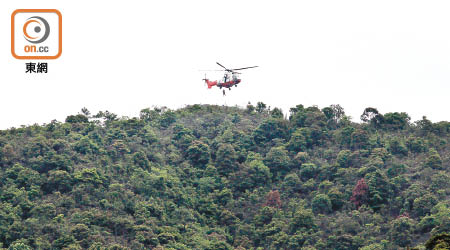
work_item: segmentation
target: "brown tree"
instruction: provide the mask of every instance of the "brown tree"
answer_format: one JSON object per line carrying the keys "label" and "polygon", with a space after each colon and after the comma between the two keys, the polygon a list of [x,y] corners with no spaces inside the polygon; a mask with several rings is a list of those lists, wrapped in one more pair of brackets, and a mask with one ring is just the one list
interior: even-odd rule
{"label": "brown tree", "polygon": [[264,205],[264,206],[268,206],[276,208],[281,208],[282,205],[279,192],[278,190],[271,190],[266,196],[266,201]]}
{"label": "brown tree", "polygon": [[357,183],[354,189],[353,190],[352,197],[351,195],[350,201],[354,203],[358,209],[362,204],[363,204],[367,203],[368,199],[368,192],[369,188],[364,178],[361,178]]}

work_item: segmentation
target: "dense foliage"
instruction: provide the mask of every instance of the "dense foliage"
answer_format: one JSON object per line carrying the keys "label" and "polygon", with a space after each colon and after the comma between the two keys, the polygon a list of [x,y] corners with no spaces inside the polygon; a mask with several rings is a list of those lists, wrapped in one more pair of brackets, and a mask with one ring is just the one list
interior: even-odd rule
{"label": "dense foliage", "polygon": [[361,116],[362,123],[353,123],[338,104],[323,108],[295,106],[286,115],[276,108],[272,110],[263,103],[249,104],[246,108],[194,105],[179,109],[155,108],[141,110],[139,118],[121,118],[107,111],[92,115],[84,108],[80,114],[68,116],[64,123],[53,121],[49,124],[28,126],[0,131],[0,249],[89,249],[93,250],[146,249],[198,249],[202,250],[289,249],[397,249],[409,246],[418,249],[447,249],[450,229],[450,183],[449,164],[450,122],[433,123],[425,118],[413,123],[405,112],[381,114],[374,108],[367,108]]}

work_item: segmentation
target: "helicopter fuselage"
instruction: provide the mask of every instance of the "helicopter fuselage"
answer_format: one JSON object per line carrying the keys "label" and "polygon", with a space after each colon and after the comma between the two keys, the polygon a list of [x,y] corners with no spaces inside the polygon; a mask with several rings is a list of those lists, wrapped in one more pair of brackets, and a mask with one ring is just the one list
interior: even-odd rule
{"label": "helicopter fuselage", "polygon": [[227,81],[211,81],[207,79],[205,79],[205,81],[209,89],[213,87],[214,86],[216,86],[220,88],[231,88],[231,87],[236,85],[240,83],[241,81],[241,79],[236,79],[238,78]]}
{"label": "helicopter fuselage", "polygon": [[229,81],[224,81],[222,82],[218,81],[220,82],[216,85],[220,88],[224,87],[225,88],[229,88],[240,83],[241,81],[241,79],[236,78]]}
{"label": "helicopter fuselage", "polygon": [[[222,79],[217,81],[211,81],[208,79],[206,79],[206,73],[204,80],[210,90],[213,86],[216,86],[220,88],[220,89],[225,88],[231,89],[232,86],[236,86],[242,81],[238,77],[239,72],[236,71],[238,71],[246,69],[258,67],[258,66],[247,67],[234,69],[228,69],[222,65],[220,63],[216,62],[218,65],[222,67],[225,71],[225,73]],[[225,89],[224,92],[224,96],[225,94]]]}

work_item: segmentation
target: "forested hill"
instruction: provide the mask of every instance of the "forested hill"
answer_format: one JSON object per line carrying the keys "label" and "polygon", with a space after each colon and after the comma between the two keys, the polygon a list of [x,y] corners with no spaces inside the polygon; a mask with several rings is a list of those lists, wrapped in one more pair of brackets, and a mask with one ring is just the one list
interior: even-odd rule
{"label": "forested hill", "polygon": [[157,108],[141,110],[139,118],[121,118],[107,111],[92,115],[84,108],[81,113],[68,116],[64,122],[53,121],[42,126],[36,125],[0,131],[0,249],[81,249],[102,250],[137,249],[194,250],[343,249],[377,250],[382,249],[448,249],[450,226],[450,122],[433,123],[424,118],[413,123],[405,112],[380,114],[374,107],[363,110],[360,123],[352,123],[338,104],[323,108],[298,106],[283,114],[278,108],[271,110],[261,103],[244,108],[206,105],[194,105],[176,110]]}

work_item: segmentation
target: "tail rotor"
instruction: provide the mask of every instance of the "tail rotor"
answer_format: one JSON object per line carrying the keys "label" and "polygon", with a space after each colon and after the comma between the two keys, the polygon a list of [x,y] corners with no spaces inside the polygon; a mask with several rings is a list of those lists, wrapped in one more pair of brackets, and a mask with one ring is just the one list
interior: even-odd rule
{"label": "tail rotor", "polygon": [[204,82],[205,86],[208,86],[207,82],[208,80],[206,76],[206,72],[205,75],[204,79],[202,79]]}

